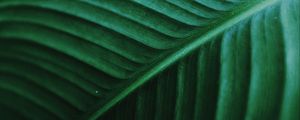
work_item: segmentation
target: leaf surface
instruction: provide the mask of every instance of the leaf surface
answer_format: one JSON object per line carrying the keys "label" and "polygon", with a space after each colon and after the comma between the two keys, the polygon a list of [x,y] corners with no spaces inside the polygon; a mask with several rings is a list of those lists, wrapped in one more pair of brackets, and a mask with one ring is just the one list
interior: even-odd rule
{"label": "leaf surface", "polygon": [[[182,0],[136,0],[132,1],[98,0],[78,0],[74,1],[58,0],[0,0],[0,7],[0,59],[1,63],[0,72],[0,94],[6,97],[0,101],[0,109],[4,114],[5,109],[13,111],[23,119],[129,119],[148,120],[173,119],[179,120],[196,119],[237,119],[298,119],[300,93],[299,92],[299,60],[299,4],[298,0],[230,0],[226,1],[210,0],[198,0],[194,1]],[[26,112],[24,107],[33,109]],[[7,118],[14,117],[7,114]]]}

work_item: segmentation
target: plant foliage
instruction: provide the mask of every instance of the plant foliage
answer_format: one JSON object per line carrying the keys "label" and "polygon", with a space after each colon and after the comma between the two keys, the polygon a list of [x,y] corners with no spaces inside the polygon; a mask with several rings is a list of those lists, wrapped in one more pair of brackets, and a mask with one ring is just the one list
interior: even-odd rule
{"label": "plant foliage", "polygon": [[18,119],[41,120],[67,119],[134,120],[210,120],[214,119],[221,120],[300,120],[300,27],[299,0],[149,0],[14,0],[0,0],[0,111],[1,119]]}

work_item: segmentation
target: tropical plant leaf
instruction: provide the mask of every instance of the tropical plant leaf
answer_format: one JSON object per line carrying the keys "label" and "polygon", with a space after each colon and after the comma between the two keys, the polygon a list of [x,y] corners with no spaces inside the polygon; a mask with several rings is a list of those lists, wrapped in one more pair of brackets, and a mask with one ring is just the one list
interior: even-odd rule
{"label": "tropical plant leaf", "polygon": [[128,1],[106,0],[76,0],[72,1],[64,0],[0,0],[0,7],[0,83],[0,114],[3,119],[126,119],[148,120],[173,119],[179,120],[220,119],[238,120],[243,119],[272,119],[293,120],[299,119],[300,105],[300,67],[299,10],[299,0],[293,0],[198,0],[193,1],[185,0],[140,0]]}

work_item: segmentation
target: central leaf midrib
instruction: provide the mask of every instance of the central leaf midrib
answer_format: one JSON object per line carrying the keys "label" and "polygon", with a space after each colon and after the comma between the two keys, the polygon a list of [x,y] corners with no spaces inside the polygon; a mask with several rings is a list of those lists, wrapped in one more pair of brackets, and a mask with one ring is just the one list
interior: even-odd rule
{"label": "central leaf midrib", "polygon": [[232,13],[238,12],[238,13],[234,15],[230,15],[219,20],[223,22],[218,22],[213,27],[212,25],[210,30],[205,33],[201,35],[196,35],[194,39],[190,40],[189,43],[185,44],[169,55],[160,62],[152,66],[150,66],[148,70],[144,72],[139,75],[137,75],[136,79],[127,87],[122,90],[120,90],[118,94],[116,96],[112,96],[112,97],[109,101],[96,111],[89,111],[85,116],[84,114],[84,118],[87,118],[91,120],[95,120],[96,119],[109,109],[115,104],[124,98],[129,94],[149,80],[157,74],[188,54],[198,48],[205,43],[209,42],[210,41],[216,36],[221,33],[225,30],[233,26],[239,22],[246,19],[256,13],[262,10],[267,7],[272,5],[280,1],[281,0],[267,0],[263,1],[258,0],[251,2],[251,4],[243,4],[247,6],[245,7],[242,6]]}

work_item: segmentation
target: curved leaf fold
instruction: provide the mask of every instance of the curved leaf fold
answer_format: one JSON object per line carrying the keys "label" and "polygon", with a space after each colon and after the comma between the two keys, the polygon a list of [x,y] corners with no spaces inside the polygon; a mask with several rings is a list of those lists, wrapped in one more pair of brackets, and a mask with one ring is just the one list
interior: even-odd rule
{"label": "curved leaf fold", "polygon": [[299,0],[228,0],[224,1],[214,0],[138,0],[128,1],[102,0],[76,0],[72,1],[62,0],[0,0],[0,115],[7,119],[110,119],[165,120],[169,119],[184,120],[215,119],[219,120],[264,119],[299,119],[300,82],[299,71],[300,46],[299,33]]}

